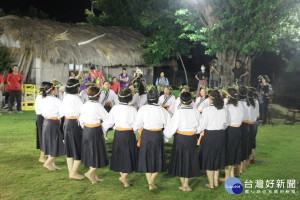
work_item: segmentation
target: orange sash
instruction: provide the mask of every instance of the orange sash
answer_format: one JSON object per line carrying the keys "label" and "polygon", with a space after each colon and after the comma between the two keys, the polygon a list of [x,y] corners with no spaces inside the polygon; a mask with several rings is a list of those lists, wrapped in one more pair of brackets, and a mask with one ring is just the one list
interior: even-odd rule
{"label": "orange sash", "polygon": [[240,125],[228,125],[231,127],[240,127]]}
{"label": "orange sash", "polygon": [[170,106],[163,105],[162,107],[163,107],[167,110],[169,110]]}
{"label": "orange sash", "polygon": [[181,131],[177,130],[177,133],[182,135],[191,136],[195,134],[195,132],[189,131]]}
{"label": "orange sash", "polygon": [[59,120],[59,118],[57,117],[45,117],[46,119],[53,120]]}
{"label": "orange sash", "polygon": [[197,145],[200,146],[203,135],[204,137],[204,132],[203,130],[200,134],[200,136],[198,140]]}
{"label": "orange sash", "polygon": [[93,128],[98,127],[102,124],[100,123],[92,124],[88,124],[84,123],[84,126],[86,127]]}
{"label": "orange sash", "polygon": [[69,117],[65,116],[65,119],[78,119],[80,117],[76,116],[67,116]]}
{"label": "orange sash", "polygon": [[204,111],[200,110],[198,111],[201,113]]}
{"label": "orange sash", "polygon": [[115,130],[122,131],[130,131],[134,129],[132,128],[126,128],[116,127]]}
{"label": "orange sash", "polygon": [[[138,130],[138,132],[140,136],[137,143],[137,146],[140,147],[141,141],[141,136],[144,129],[145,128],[142,128]],[[149,131],[160,131],[163,129],[146,129]]]}

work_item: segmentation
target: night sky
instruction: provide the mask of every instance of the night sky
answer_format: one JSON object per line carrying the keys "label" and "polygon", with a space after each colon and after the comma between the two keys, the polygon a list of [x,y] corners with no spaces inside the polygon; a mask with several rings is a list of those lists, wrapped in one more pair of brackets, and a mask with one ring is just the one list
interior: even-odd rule
{"label": "night sky", "polygon": [[7,15],[14,10],[19,9],[23,14],[28,10],[30,6],[37,8],[50,15],[50,18],[54,18],[58,21],[65,22],[72,22],[72,23],[85,21],[85,9],[90,9],[91,5],[90,0],[0,0],[0,8],[2,8]]}

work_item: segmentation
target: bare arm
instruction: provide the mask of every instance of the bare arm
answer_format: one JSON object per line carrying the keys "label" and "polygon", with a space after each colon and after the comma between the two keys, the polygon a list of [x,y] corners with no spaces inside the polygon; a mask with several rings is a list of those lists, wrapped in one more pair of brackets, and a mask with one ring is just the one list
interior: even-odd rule
{"label": "bare arm", "polygon": [[197,75],[196,73],[195,77],[199,82],[199,79]]}
{"label": "bare arm", "polygon": [[250,73],[247,71],[245,73],[241,75],[241,77],[245,76]]}

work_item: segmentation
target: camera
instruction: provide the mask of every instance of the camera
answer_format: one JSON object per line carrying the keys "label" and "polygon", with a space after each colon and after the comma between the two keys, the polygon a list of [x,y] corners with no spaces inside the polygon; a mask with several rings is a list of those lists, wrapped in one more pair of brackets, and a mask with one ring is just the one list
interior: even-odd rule
{"label": "camera", "polygon": [[263,76],[261,75],[260,74],[257,78],[260,83],[262,82],[262,80]]}

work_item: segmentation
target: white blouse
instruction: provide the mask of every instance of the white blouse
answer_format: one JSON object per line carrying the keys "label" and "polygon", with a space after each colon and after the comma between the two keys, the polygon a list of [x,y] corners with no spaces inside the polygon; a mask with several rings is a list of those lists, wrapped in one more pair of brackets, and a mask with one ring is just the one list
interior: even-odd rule
{"label": "white blouse", "polygon": [[52,95],[47,95],[47,96],[43,98],[41,106],[42,109],[41,110],[43,116],[46,117],[50,118],[51,117],[56,117],[60,118],[61,116],[59,114],[60,107],[62,106],[62,101],[58,98]]}
{"label": "white blouse", "polygon": [[133,126],[133,128],[135,131],[141,129],[141,128],[148,129],[160,129],[164,128],[170,119],[171,117],[167,110],[157,104],[153,105],[145,105],[139,109],[137,115],[136,120]]}
{"label": "white blouse", "polygon": [[209,98],[205,99],[197,108],[197,109],[199,112],[203,112],[204,108],[211,106],[210,105]]}
{"label": "white blouse", "polygon": [[62,102],[62,105],[60,111],[60,115],[61,117],[66,116],[66,117],[75,116],[79,116],[81,108],[83,105],[83,104],[79,96],[80,95],[74,94],[66,94]]}
{"label": "white blouse", "polygon": [[83,106],[81,108],[79,119],[79,121],[82,127],[83,127],[84,123],[89,124],[95,124],[99,123],[107,118],[108,114],[107,112],[102,105],[95,101],[90,101],[90,100],[83,104]]}
{"label": "white blouse", "polygon": [[193,108],[196,109],[200,106],[201,102],[202,104],[205,99],[206,98],[203,98],[200,96],[196,98]]}
{"label": "white blouse", "polygon": [[[112,103],[112,105],[117,105],[119,103],[118,98],[118,97],[114,91],[110,89],[107,91],[105,91],[101,92],[99,100],[99,103],[103,105],[103,106],[107,103]],[[106,96],[106,94],[108,91],[108,96]]]}
{"label": "white blouse", "polygon": [[132,101],[128,103],[128,105],[133,106],[137,108],[139,106],[137,104],[140,98],[139,94],[137,93],[135,94],[133,94],[133,96]]}
{"label": "white blouse", "polygon": [[238,102],[237,107],[232,104],[226,104],[225,107],[228,111],[229,115],[228,118],[229,116],[229,124],[235,126],[240,126],[242,124],[243,114],[244,116],[244,112],[243,108],[244,109],[241,103],[242,102]]}
{"label": "white blouse", "polygon": [[172,106],[175,101],[176,101],[175,96],[174,97],[171,93],[170,95],[167,99],[165,95],[162,95],[159,97],[158,104],[162,106],[169,106],[168,112],[169,111],[171,111],[169,112],[174,113],[173,107]]}
{"label": "white blouse", "polygon": [[251,122],[255,122],[259,115],[259,105],[258,100],[255,100],[255,109],[254,107],[250,105],[250,117],[249,121]]}
{"label": "white blouse", "polygon": [[142,94],[144,95],[140,95],[140,97],[136,104],[138,106],[135,108],[139,108],[138,109],[145,105],[147,105],[147,94]]}
{"label": "white blouse", "polygon": [[82,90],[79,95],[81,99],[82,102],[84,103],[88,101],[89,100],[88,97],[86,90]]}
{"label": "white blouse", "polygon": [[200,133],[200,114],[197,110],[190,106],[186,107],[182,107],[176,111],[175,112],[171,120],[170,121],[167,125],[164,131],[165,140],[167,141],[178,131],[176,130],[187,132],[193,132]]}
{"label": "white blouse", "polygon": [[[171,110],[175,112],[175,111],[179,109],[183,106],[181,102],[180,97],[178,97],[174,102],[172,106],[171,105]],[[192,107],[194,107],[194,102],[193,102],[189,105]]]}
{"label": "white blouse", "polygon": [[42,102],[43,98],[41,94],[38,94],[35,100],[35,109],[36,115],[38,115],[42,114]]}
{"label": "white blouse", "polygon": [[243,107],[244,115],[243,113],[242,121],[249,121],[250,119],[250,106],[248,106],[246,100],[242,99],[244,100],[241,100],[239,101]]}
{"label": "white blouse", "polygon": [[115,130],[115,127],[126,128],[133,128],[133,125],[135,121],[137,114],[137,109],[132,106],[127,105],[129,104],[120,103],[119,104],[113,107],[110,111],[107,118],[105,120],[102,125],[104,133],[105,131],[106,133],[108,129],[114,126],[114,128]]}
{"label": "white blouse", "polygon": [[200,128],[199,132],[201,132],[205,130],[225,130],[228,126],[229,125],[228,112],[225,108],[218,110],[217,109],[215,106],[211,105],[203,109],[202,116],[202,117],[200,121]]}

